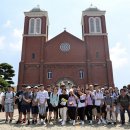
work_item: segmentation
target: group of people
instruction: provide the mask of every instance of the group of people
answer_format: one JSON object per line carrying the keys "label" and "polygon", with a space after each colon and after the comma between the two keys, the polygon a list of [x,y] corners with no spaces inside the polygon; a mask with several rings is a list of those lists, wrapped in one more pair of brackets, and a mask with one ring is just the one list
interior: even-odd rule
{"label": "group of people", "polygon": [[[126,122],[130,122],[130,86],[128,87],[123,87],[119,92],[118,88],[112,87],[103,87],[103,88],[99,85],[90,85],[86,86],[84,90],[79,87],[81,86],[75,87],[73,86],[67,90],[65,84],[61,84],[60,87],[56,86],[51,86],[49,85],[45,87],[42,85],[33,87],[33,88],[29,86],[23,87],[21,87],[19,91],[16,93],[13,92],[13,87],[9,87],[7,92],[3,93],[1,101],[4,108],[6,114],[5,119],[6,117],[5,123],[9,122],[10,123],[12,122],[14,109],[14,105],[17,105],[19,115],[18,118],[17,124],[26,123],[27,125],[34,124],[42,124],[51,123],[55,124],[58,122],[60,122],[62,126],[67,124],[65,123],[69,122],[74,126],[78,121],[83,126],[86,122],[91,125],[96,122],[97,124],[101,124],[101,123],[110,125],[111,124],[116,125],[118,122],[118,116],[120,113],[120,121],[123,126]],[[127,111],[128,115],[128,121],[125,120],[125,115],[126,117],[125,111]]]}

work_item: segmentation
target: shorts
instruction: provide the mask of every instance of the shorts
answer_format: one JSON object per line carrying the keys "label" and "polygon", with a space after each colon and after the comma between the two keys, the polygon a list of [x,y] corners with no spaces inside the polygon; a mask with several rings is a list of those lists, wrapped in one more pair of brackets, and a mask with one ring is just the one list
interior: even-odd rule
{"label": "shorts", "polygon": [[52,107],[54,112],[58,112],[58,106],[54,107]]}
{"label": "shorts", "polygon": [[38,111],[38,106],[32,106],[31,108],[32,114],[38,114],[39,110]]}
{"label": "shorts", "polygon": [[97,113],[101,113],[101,109],[100,106],[95,106],[95,107],[97,111]]}
{"label": "shorts", "polygon": [[115,106],[115,111],[116,113],[120,113],[120,108],[117,104],[117,106]]}
{"label": "shorts", "polygon": [[102,106],[101,107],[101,113],[106,113],[106,106],[104,105]]}
{"label": "shorts", "polygon": [[49,112],[47,111],[52,112],[53,110],[53,106],[51,104],[47,106],[49,107],[46,108],[46,112]]}
{"label": "shorts", "polygon": [[27,113],[25,112],[29,113],[31,108],[30,104],[26,105],[23,105],[22,103],[21,108],[21,112],[23,113]]}
{"label": "shorts", "polygon": [[14,104],[10,103],[6,103],[4,106],[5,110],[5,112],[14,112]]}

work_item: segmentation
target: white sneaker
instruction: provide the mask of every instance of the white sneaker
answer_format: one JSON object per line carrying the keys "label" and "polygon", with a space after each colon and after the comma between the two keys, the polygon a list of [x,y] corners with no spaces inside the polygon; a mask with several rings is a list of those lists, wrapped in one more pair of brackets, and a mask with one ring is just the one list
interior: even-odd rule
{"label": "white sneaker", "polygon": [[59,122],[62,122],[62,119],[59,119]]}
{"label": "white sneaker", "polygon": [[84,121],[81,121],[81,124],[84,125]]}
{"label": "white sneaker", "polygon": [[92,120],[90,120],[89,123],[89,125],[92,125]]}
{"label": "white sneaker", "polygon": [[73,120],[73,126],[75,126],[75,120]]}
{"label": "white sneaker", "polygon": [[102,121],[103,124],[107,124],[105,120],[103,118]]}
{"label": "white sneaker", "polygon": [[101,123],[101,121],[100,118],[97,124],[100,125]]}
{"label": "white sneaker", "polygon": [[41,120],[39,120],[37,124],[40,125],[41,125]]}
{"label": "white sneaker", "polygon": [[43,125],[46,125],[46,123],[47,122],[43,121]]}
{"label": "white sneaker", "polygon": [[65,121],[62,121],[61,125],[64,126],[66,124]]}

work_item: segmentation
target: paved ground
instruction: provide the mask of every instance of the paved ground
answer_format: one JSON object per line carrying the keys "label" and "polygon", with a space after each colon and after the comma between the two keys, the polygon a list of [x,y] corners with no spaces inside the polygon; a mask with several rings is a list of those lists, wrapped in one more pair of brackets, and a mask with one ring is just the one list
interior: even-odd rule
{"label": "paved ground", "polygon": [[106,125],[97,125],[95,124],[91,126],[87,124],[86,124],[83,126],[82,126],[78,124],[74,125],[76,126],[72,126],[69,124],[66,125],[68,126],[60,126],[59,124],[57,125],[49,125],[45,126],[41,125],[34,125],[36,126],[32,125],[28,126],[24,125],[16,125],[15,123],[17,119],[18,115],[17,110],[15,110],[14,115],[14,119],[12,123],[13,124],[5,124],[4,122],[5,116],[3,112],[1,113],[0,114],[0,130],[44,130],[42,129],[47,130],[81,130],[79,129],[86,130],[124,130],[124,129],[126,130],[130,130],[130,124],[126,123],[126,125],[122,126],[119,124],[117,126],[109,125],[110,126]]}

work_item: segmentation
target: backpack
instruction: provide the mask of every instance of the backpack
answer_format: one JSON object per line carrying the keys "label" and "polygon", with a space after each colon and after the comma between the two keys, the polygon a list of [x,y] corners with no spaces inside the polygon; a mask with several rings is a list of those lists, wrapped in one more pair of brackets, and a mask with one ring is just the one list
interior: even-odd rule
{"label": "backpack", "polygon": [[[5,93],[5,97],[6,99],[7,90]],[[11,98],[14,98],[14,91],[13,93],[13,97]]]}

